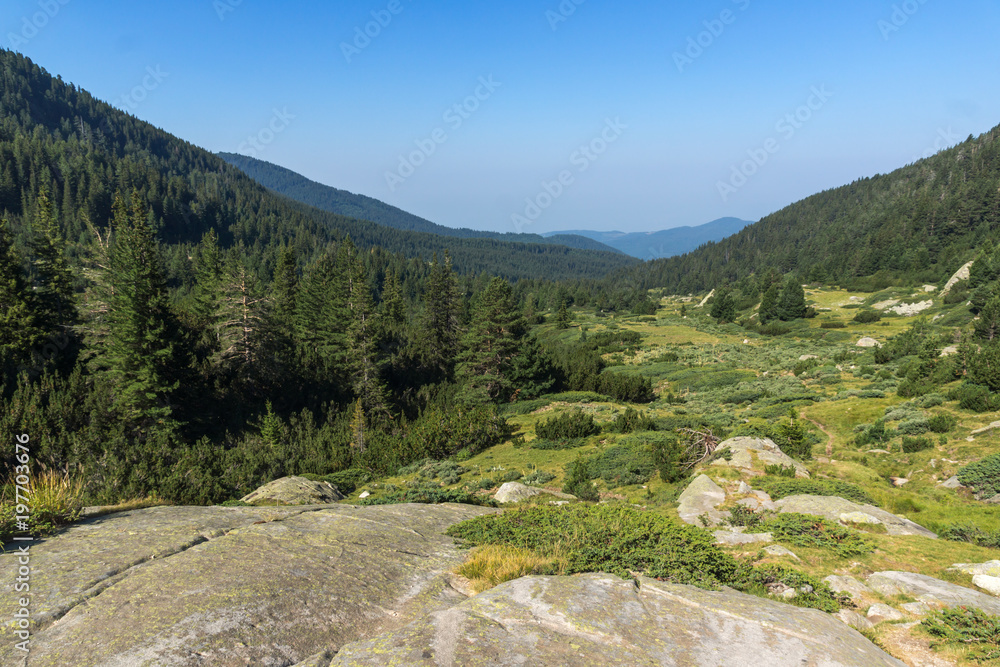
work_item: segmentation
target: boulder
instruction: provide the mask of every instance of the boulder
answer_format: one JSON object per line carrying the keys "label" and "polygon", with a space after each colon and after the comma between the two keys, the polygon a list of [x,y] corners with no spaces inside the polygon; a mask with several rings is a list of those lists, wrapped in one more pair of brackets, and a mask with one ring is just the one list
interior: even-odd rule
{"label": "boulder", "polygon": [[831,575],[822,580],[830,586],[834,592],[847,594],[854,600],[860,599],[867,595],[872,595],[873,591],[863,583],[851,576]]}
{"label": "boulder", "polygon": [[728,461],[724,458],[717,458],[712,462],[712,466],[723,466],[737,468],[745,470],[763,472],[766,465],[781,465],[787,467],[794,467],[796,471],[796,477],[809,478],[808,469],[801,463],[784,454],[777,445],[771,439],[740,436],[729,439],[718,444],[717,450],[729,449],[732,453],[732,457]]}
{"label": "boulder", "polygon": [[796,560],[801,560],[797,555],[785,547],[780,545],[769,545],[763,549],[769,555],[779,557],[786,556]]}
{"label": "boulder", "polygon": [[878,525],[882,524],[881,520],[865,512],[850,512],[846,513],[842,513],[839,518],[839,522],[846,524],[855,524]]}
{"label": "boulder", "polygon": [[983,574],[977,574],[973,576],[973,584],[979,588],[980,588],[995,596],[1000,596],[1000,578],[994,576]]}
{"label": "boulder", "polygon": [[964,488],[964,485],[962,485],[957,476],[953,476],[940,484],[942,487],[950,489],[957,489]]}
{"label": "boulder", "polygon": [[972,432],[969,433],[973,436],[982,434],[993,430],[1000,429],[1000,421],[995,421],[984,427],[970,431]]}
{"label": "boulder", "polygon": [[702,526],[701,516],[707,515],[710,524],[719,524],[728,516],[716,508],[726,500],[725,491],[705,475],[700,475],[691,482],[678,499],[678,513],[682,521],[691,525]]}
{"label": "boulder", "polygon": [[866,583],[870,588],[884,595],[907,595],[915,597],[919,600],[933,606],[955,607],[962,606],[977,608],[989,614],[1000,614],[1000,600],[991,595],[928,576],[907,572],[888,571],[875,573],[869,576]]}
{"label": "boulder", "polygon": [[724,530],[718,530],[713,533],[716,539],[716,544],[731,546],[759,543],[766,543],[774,541],[772,533],[746,533]]}
{"label": "boulder", "polygon": [[909,520],[871,505],[863,505],[835,496],[796,495],[784,498],[774,502],[780,512],[786,512],[808,514],[824,517],[832,521],[839,521],[842,514],[864,513],[880,521],[886,528],[887,533],[891,535],[917,535],[936,539],[936,534]]}
{"label": "boulder", "polygon": [[[310,507],[160,507],[107,515],[73,524],[60,534],[31,545],[31,667],[119,665],[291,665],[351,641],[397,628],[419,616],[466,599],[449,585],[450,573],[466,556],[443,531],[453,523],[498,510],[460,505],[401,505],[370,507],[328,506]],[[14,582],[19,565],[16,552],[0,554],[0,578]],[[21,654],[11,641],[0,643],[0,665],[21,664]],[[13,618],[16,596],[0,596],[0,616]]]}
{"label": "boulder", "polygon": [[868,620],[874,624],[893,621],[904,620],[906,617],[902,612],[886,604],[878,603],[871,606],[868,610],[866,616]]}
{"label": "boulder", "polygon": [[902,304],[889,308],[888,310],[902,316],[914,316],[934,306],[932,299],[913,304]]}
{"label": "boulder", "polygon": [[863,631],[867,631],[874,628],[874,624],[864,616],[854,611],[843,609],[834,615],[834,616],[851,627]]}
{"label": "boulder", "polygon": [[975,261],[966,264],[959,269],[949,280],[941,292],[942,297],[948,294],[954,286],[956,284],[961,281],[968,280],[970,277],[970,270]]}
{"label": "boulder", "polygon": [[537,495],[544,494],[557,497],[566,500],[576,500],[576,497],[572,495],[554,491],[525,485],[519,482],[507,482],[500,487],[493,497],[499,503],[504,504],[518,502]]}
{"label": "boulder", "polygon": [[899,609],[915,616],[925,616],[929,614],[933,611],[929,605],[923,602],[916,602],[901,604]]}
{"label": "boulder", "polygon": [[558,665],[566,667],[657,665],[763,665],[774,666],[903,665],[833,616],[728,590],[712,591],[640,578],[639,585],[607,574],[588,574],[574,577],[525,577],[503,584],[444,611],[432,613],[398,631],[343,646],[330,666],[398,665],[419,666],[472,665]]}
{"label": "boulder", "polygon": [[816,355],[812,354],[804,354],[799,357],[799,361],[816,360],[820,358]]}
{"label": "boulder", "polygon": [[863,337],[858,341],[856,345],[857,347],[868,348],[880,347],[881,345],[876,339],[869,337]]}
{"label": "boulder", "polygon": [[924,284],[923,289],[925,293],[932,293],[937,291],[937,287],[934,285],[925,285]]}
{"label": "boulder", "polygon": [[253,504],[309,505],[331,504],[346,498],[336,487],[328,482],[312,481],[302,477],[294,476],[288,476],[271,482],[243,497],[241,501]]}
{"label": "boulder", "polygon": [[1000,560],[993,560],[978,564],[954,564],[950,569],[959,571],[974,575],[981,574],[987,575],[995,577],[1000,577]]}

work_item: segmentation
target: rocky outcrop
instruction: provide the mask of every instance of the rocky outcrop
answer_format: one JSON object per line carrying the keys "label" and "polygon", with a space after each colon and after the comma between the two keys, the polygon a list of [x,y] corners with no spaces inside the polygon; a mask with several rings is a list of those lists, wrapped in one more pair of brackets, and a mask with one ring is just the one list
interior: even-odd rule
{"label": "rocky outcrop", "polygon": [[572,495],[535,487],[531,487],[518,482],[507,482],[502,485],[494,495],[494,499],[499,503],[504,504],[512,503],[521,501],[537,495],[546,494],[566,500],[574,500],[577,498]]}
{"label": "rocky outcrop", "polygon": [[431,613],[400,630],[369,640],[345,645],[332,661],[330,666],[558,665],[568,667],[602,665],[765,665],[772,666],[903,665],[833,616],[731,591],[712,591],[640,578],[638,585],[604,573],[571,577],[525,577],[494,588],[445,611]]}
{"label": "rocky outcrop", "polygon": [[[449,573],[465,556],[443,532],[452,523],[497,510],[459,505],[356,507],[341,505],[306,508],[161,507],[109,515],[84,521],[56,536],[30,546],[32,634],[30,667],[85,667],[93,665],[291,665],[327,649],[398,627],[420,615],[448,607],[465,598],[448,585]],[[14,552],[0,554],[0,580],[13,583],[19,566]],[[0,643],[0,665],[20,664],[21,654],[10,641]],[[6,626],[15,611],[15,595],[0,596],[0,616]]]}
{"label": "rocky outcrop", "polygon": [[909,520],[871,505],[863,505],[834,496],[794,495],[774,502],[781,512],[787,512],[816,515],[839,522],[844,514],[855,523],[859,523],[860,514],[865,514],[865,523],[871,523],[873,519],[885,526],[888,535],[917,535],[930,538],[937,538],[935,533]]}
{"label": "rocky outcrop", "polygon": [[865,348],[869,348],[880,347],[881,345],[876,339],[869,337],[862,337],[856,344],[857,347]]}
{"label": "rocky outcrop", "polygon": [[990,614],[1000,614],[1000,599],[990,595],[928,576],[913,573],[896,571],[876,572],[869,576],[866,582],[869,588],[885,596],[904,595],[915,597],[918,601],[937,607],[955,607],[962,606],[976,608]]}
{"label": "rocky outcrop", "polygon": [[779,465],[796,468],[796,477],[809,478],[807,467],[783,453],[775,442],[769,439],[748,437],[734,437],[718,444],[716,451],[722,451],[727,449],[732,453],[732,457],[719,457],[712,462],[712,466],[725,466],[750,471],[764,472],[764,467],[768,465]]}
{"label": "rocky outcrop", "polygon": [[975,261],[970,261],[958,270],[949,280],[941,292],[942,297],[948,294],[951,290],[958,282],[968,280],[970,277],[970,270]]}
{"label": "rocky outcrop", "polygon": [[328,482],[312,481],[302,477],[290,476],[268,483],[240,499],[244,502],[252,504],[309,505],[330,504],[346,498],[336,487]]}
{"label": "rocky outcrop", "polygon": [[726,518],[726,514],[716,508],[726,500],[726,492],[706,475],[700,475],[691,482],[678,499],[678,513],[682,521],[691,525],[703,526],[702,517],[706,518],[709,524],[719,524]]}

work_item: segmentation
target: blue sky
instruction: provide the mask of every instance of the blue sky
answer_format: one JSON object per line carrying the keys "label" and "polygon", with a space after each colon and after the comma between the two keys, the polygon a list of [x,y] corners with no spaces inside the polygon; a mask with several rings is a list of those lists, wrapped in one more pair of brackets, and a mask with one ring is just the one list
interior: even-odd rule
{"label": "blue sky", "polygon": [[334,3],[250,0],[179,0],[169,3],[67,0],[7,0],[0,9],[0,44],[26,54],[49,71],[207,150],[250,153],[327,184],[383,200],[441,224],[505,231],[545,232],[566,229],[649,231],[733,216],[754,220],[810,194],[892,169],[1000,124],[999,0],[841,0],[833,2],[738,0],[687,3],[550,0],[489,3],[418,0],[340,0]]}

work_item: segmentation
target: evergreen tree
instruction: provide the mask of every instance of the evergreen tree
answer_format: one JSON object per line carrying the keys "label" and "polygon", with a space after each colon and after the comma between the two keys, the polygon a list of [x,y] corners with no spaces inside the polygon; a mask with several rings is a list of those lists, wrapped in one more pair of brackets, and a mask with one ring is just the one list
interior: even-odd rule
{"label": "evergreen tree", "polygon": [[347,300],[350,313],[350,323],[347,334],[349,354],[349,362],[353,393],[359,400],[362,407],[367,414],[379,419],[389,418],[384,386],[381,380],[381,361],[379,357],[379,332],[378,319],[367,280],[367,273],[359,258],[351,256],[348,260],[351,264],[348,269],[348,291]]}
{"label": "evergreen tree", "polygon": [[109,313],[110,333],[104,358],[115,394],[115,404],[128,423],[139,432],[145,433],[155,425],[169,423],[172,413],[169,397],[179,384],[170,380],[170,368],[176,363],[174,346],[175,326],[170,310],[156,241],[147,219],[145,207],[138,193],[133,192],[130,211],[120,196],[115,201],[115,233],[110,272],[110,281],[113,287]]}
{"label": "evergreen tree", "polygon": [[248,376],[252,371],[263,343],[266,299],[256,277],[247,267],[241,252],[237,249],[230,253],[224,264],[224,269],[220,281],[221,292],[217,305],[217,314],[213,316],[215,336],[219,343],[217,363],[235,370],[239,375]]}
{"label": "evergreen tree", "polygon": [[[42,337],[42,332],[38,324],[39,317],[28,298],[30,291],[25,277],[21,260],[14,251],[8,231],[7,221],[3,219],[0,223],[0,370],[6,370],[5,376],[13,369],[13,364],[26,361],[32,348],[38,344]],[[0,375],[0,384],[4,381]]]}
{"label": "evergreen tree", "polygon": [[386,277],[381,308],[382,317],[387,324],[391,326],[398,326],[405,323],[406,315],[406,311],[402,295],[402,291],[398,276],[395,272],[390,272]]}
{"label": "evergreen tree", "polygon": [[569,314],[568,312],[565,301],[562,301],[556,319],[557,329],[568,329],[570,322]]}
{"label": "evergreen tree", "polygon": [[778,304],[778,315],[781,320],[788,321],[805,317],[807,309],[805,301],[805,292],[798,280],[793,276],[789,276],[783,287]]}
{"label": "evergreen tree", "polygon": [[718,290],[713,300],[710,315],[717,320],[721,324],[735,321],[737,311],[731,288],[727,285]]}
{"label": "evergreen tree", "polygon": [[450,256],[446,253],[442,264],[434,257],[424,296],[425,310],[420,337],[421,351],[425,365],[441,379],[451,378],[461,339],[461,329],[459,317],[461,306],[457,280],[451,266]]}
{"label": "evergreen tree", "polygon": [[759,309],[759,318],[762,325],[779,318],[779,308],[780,288],[777,283],[772,283],[765,291]]}
{"label": "evergreen tree", "polygon": [[979,314],[979,318],[973,322],[975,335],[979,340],[992,342],[1000,338],[1000,297],[993,296],[984,306]]}
{"label": "evergreen tree", "polygon": [[464,387],[463,399],[469,403],[505,401],[510,399],[515,389],[512,380],[517,357],[527,336],[525,323],[514,303],[512,291],[508,282],[500,278],[493,278],[478,299],[474,307],[470,328],[463,341],[463,350],[459,357],[458,375]]}
{"label": "evergreen tree", "polygon": [[298,278],[296,257],[294,252],[291,248],[286,246],[280,250],[275,268],[272,286],[271,300],[273,305],[272,309],[276,322],[280,323],[287,327],[294,322],[299,284]]}
{"label": "evergreen tree", "polygon": [[74,299],[73,278],[64,254],[64,242],[59,232],[54,216],[52,206],[45,192],[41,192],[36,203],[36,211],[31,248],[33,256],[32,266],[36,281],[33,293],[40,326],[48,335],[66,334],[65,328],[78,322],[78,318]]}
{"label": "evergreen tree", "polygon": [[209,331],[214,331],[220,308],[220,294],[223,276],[223,263],[222,254],[218,244],[218,238],[214,229],[210,229],[203,237],[196,254],[195,270],[196,280],[193,292],[193,310],[197,317],[200,325]]}

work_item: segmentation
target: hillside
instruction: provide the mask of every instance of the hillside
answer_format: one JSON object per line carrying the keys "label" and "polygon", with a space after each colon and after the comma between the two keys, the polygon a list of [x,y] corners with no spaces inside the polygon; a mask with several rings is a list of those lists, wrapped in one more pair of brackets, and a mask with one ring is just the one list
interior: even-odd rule
{"label": "hillside", "polygon": [[774,213],[729,238],[679,257],[652,262],[631,272],[632,277],[647,287],[664,287],[676,294],[704,290],[773,268],[783,273],[792,272],[804,279],[847,284],[862,276],[879,276],[866,284],[877,287],[901,280],[909,284],[937,283],[948,278],[959,266],[972,259],[973,251],[987,238],[997,238],[1000,227],[1000,127],[971,138],[954,147],[884,175],[860,179],[848,185],[816,194]]}
{"label": "hillside", "polygon": [[79,87],[56,78],[25,57],[3,50],[0,55],[3,78],[0,90],[0,206],[18,236],[24,235],[25,217],[34,211],[40,189],[50,192],[62,232],[71,243],[90,241],[86,220],[103,227],[110,218],[113,195],[136,190],[151,209],[168,266],[178,270],[188,252],[181,245],[197,242],[207,230],[215,228],[224,246],[238,244],[253,249],[258,267],[272,263],[276,247],[291,243],[303,257],[313,257],[332,242],[347,236],[361,249],[380,248],[389,253],[427,260],[448,250],[459,273],[487,273],[511,278],[542,277],[554,279],[600,275],[635,262],[621,255],[539,244],[505,243],[491,239],[459,239],[398,230],[304,206],[273,194],[218,157],[101,102]]}
{"label": "hillside", "polygon": [[706,243],[719,241],[740,231],[753,222],[730,217],[720,219],[698,226],[684,226],[654,232],[642,233],[606,232],[583,230],[571,230],[547,233],[543,235],[550,238],[566,234],[583,236],[600,242],[636,258],[648,260],[672,257],[692,251]]}
{"label": "hillside", "polygon": [[542,236],[533,234],[497,233],[462,228],[456,229],[437,224],[370,197],[355,194],[316,182],[286,168],[247,156],[231,153],[218,153],[219,157],[242,171],[265,187],[289,198],[327,212],[372,222],[395,229],[415,231],[458,238],[486,238],[512,242],[553,244],[587,250],[617,252],[615,248],[586,236],[569,233]]}

